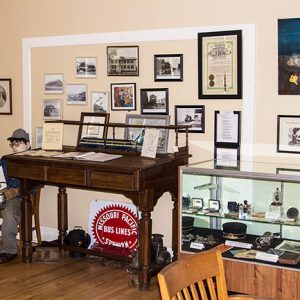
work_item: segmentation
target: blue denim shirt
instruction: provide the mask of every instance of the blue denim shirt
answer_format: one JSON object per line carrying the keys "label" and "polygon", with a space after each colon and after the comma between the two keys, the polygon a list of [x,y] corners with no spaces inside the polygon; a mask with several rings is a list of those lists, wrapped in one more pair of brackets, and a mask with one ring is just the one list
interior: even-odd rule
{"label": "blue denim shirt", "polygon": [[7,187],[10,188],[19,188],[20,186],[20,180],[12,177],[8,177],[7,174],[7,161],[2,159],[0,161],[0,165],[2,166],[4,174],[6,181]]}

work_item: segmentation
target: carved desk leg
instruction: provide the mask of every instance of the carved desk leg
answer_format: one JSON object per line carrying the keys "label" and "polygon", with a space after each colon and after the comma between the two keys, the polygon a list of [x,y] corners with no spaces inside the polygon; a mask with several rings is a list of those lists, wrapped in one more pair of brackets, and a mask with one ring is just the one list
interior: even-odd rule
{"label": "carved desk leg", "polygon": [[152,227],[151,212],[153,209],[153,191],[145,190],[147,191],[139,193],[139,208],[141,212],[141,218],[139,224],[139,263],[140,267],[139,278],[139,286],[140,290],[148,290],[150,282],[150,275],[151,253],[151,241]]}
{"label": "carved desk leg", "polygon": [[61,244],[63,244],[64,237],[66,236],[68,227],[68,218],[67,201],[67,197],[66,188],[64,187],[59,187],[59,192],[57,196],[58,204],[58,228],[59,234],[58,239]]}
{"label": "carved desk leg", "polygon": [[27,263],[31,263],[32,261],[32,209],[32,205],[30,199],[30,194],[25,193],[22,197],[21,208],[21,227],[22,233],[21,231],[22,239],[22,254],[23,262]]}

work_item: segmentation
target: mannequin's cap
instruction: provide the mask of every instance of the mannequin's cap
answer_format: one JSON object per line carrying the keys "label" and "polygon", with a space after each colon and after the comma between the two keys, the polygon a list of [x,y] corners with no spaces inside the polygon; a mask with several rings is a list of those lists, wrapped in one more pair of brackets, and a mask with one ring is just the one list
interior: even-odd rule
{"label": "mannequin's cap", "polygon": [[12,136],[7,138],[7,140],[11,141],[14,140],[25,140],[26,142],[30,142],[29,135],[24,129],[18,128],[20,129],[16,129],[13,133]]}

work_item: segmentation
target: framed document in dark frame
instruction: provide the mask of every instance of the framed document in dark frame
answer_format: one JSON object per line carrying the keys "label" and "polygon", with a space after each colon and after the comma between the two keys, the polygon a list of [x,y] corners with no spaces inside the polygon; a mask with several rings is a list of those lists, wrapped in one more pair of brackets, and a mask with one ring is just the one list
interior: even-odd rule
{"label": "framed document in dark frame", "polygon": [[242,99],[242,30],[237,30],[235,31],[207,32],[203,33],[198,33],[198,98],[201,99]]}

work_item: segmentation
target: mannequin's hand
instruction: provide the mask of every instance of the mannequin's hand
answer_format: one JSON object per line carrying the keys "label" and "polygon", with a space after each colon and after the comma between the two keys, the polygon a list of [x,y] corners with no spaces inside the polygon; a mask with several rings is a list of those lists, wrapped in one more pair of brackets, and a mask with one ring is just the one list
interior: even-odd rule
{"label": "mannequin's hand", "polygon": [[4,189],[3,192],[6,196],[7,198],[7,200],[14,198],[19,195],[19,189],[17,188],[12,188],[10,189]]}

